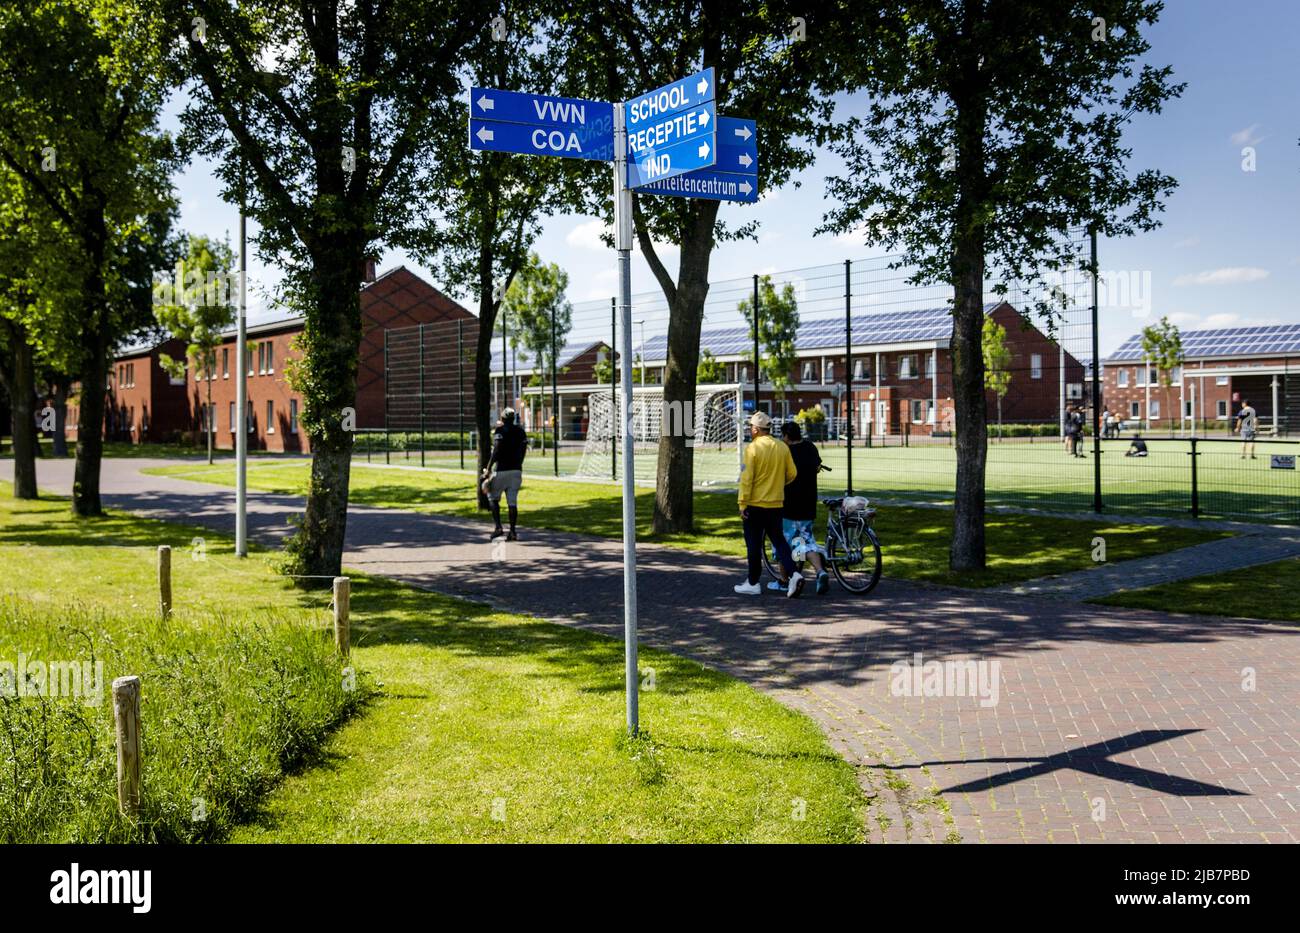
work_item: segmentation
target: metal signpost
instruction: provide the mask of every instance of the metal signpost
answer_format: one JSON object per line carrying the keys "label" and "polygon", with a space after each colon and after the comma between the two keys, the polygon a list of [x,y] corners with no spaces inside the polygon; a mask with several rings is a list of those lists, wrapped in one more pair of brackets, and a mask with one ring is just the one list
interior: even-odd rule
{"label": "metal signpost", "polygon": [[614,237],[617,256],[620,372],[623,397],[622,434],[626,722],[631,735],[639,730],[636,559],[631,312],[632,188],[647,193],[746,202],[757,201],[757,142],[755,121],[730,118],[716,114],[714,68],[710,68],[620,104],[475,87],[469,90],[469,139],[471,149],[611,161],[614,175]]}

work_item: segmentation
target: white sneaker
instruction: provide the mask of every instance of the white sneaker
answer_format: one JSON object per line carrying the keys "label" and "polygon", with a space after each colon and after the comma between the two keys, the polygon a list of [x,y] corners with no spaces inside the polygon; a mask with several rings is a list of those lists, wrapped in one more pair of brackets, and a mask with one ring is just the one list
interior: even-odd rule
{"label": "white sneaker", "polygon": [[797,571],[790,576],[787,592],[787,598],[793,598],[799,596],[804,584],[804,576]]}
{"label": "white sneaker", "polygon": [[756,583],[751,584],[747,581],[733,587],[735,593],[742,595],[756,596],[761,595],[761,587]]}

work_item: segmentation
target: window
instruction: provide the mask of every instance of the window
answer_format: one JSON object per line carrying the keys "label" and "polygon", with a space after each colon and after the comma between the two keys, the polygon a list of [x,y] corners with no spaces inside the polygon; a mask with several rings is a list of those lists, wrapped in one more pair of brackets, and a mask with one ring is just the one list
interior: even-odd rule
{"label": "window", "polygon": [[247,404],[246,419],[247,431],[250,433],[255,433],[256,429],[256,423],[253,403],[250,399]]}
{"label": "window", "polygon": [[258,360],[258,374],[266,374],[266,345],[261,343],[257,344]]}
{"label": "window", "polygon": [[246,345],[246,358],[245,362],[246,376],[250,376],[254,373],[253,345]]}
{"label": "window", "polygon": [[273,343],[268,341],[265,345],[266,347],[266,369],[267,373],[274,373],[273,356]]}
{"label": "window", "polygon": [[864,360],[859,358],[854,361],[853,372],[853,380],[869,380],[870,376]]}
{"label": "window", "polygon": [[1229,404],[1227,400],[1218,400],[1216,404],[1216,415],[1218,419],[1225,420],[1229,417]]}
{"label": "window", "polygon": [[824,361],[823,368],[823,384],[829,384],[834,382],[835,374],[835,367],[833,361]]}
{"label": "window", "polygon": [[917,364],[917,360],[915,354],[907,354],[900,357],[899,362],[899,379],[914,379],[918,377]]}
{"label": "window", "polygon": [[267,400],[266,405],[266,433],[275,433],[274,420],[274,405],[273,400]]}
{"label": "window", "polygon": [[236,431],[237,420],[236,417],[236,408],[234,402],[229,402],[229,413],[230,431],[233,435]]}
{"label": "window", "polygon": [[1129,370],[1126,368],[1122,368],[1117,371],[1117,386],[1121,388],[1127,387],[1129,384]]}
{"label": "window", "polygon": [[1189,400],[1185,400],[1184,405],[1184,418],[1194,418],[1193,406],[1192,408],[1193,403]]}
{"label": "window", "polygon": [[739,370],[740,374],[738,382],[745,383],[749,381],[749,375],[748,366],[743,366]]}
{"label": "window", "polygon": [[295,435],[298,433],[298,403],[296,399],[290,399],[289,408],[289,433]]}
{"label": "window", "polygon": [[915,399],[910,401],[911,415],[911,421],[916,424],[928,422],[933,422],[934,409],[932,400],[922,399]]}
{"label": "window", "polygon": [[1042,362],[1042,358],[1041,354],[1031,354],[1031,379],[1042,379],[1043,373]]}
{"label": "window", "polygon": [[814,364],[810,361],[805,361],[802,368],[801,381],[805,383],[810,383],[814,381]]}
{"label": "window", "polygon": [[1229,377],[1226,375],[1220,375],[1216,377],[1216,385],[1225,386],[1229,384]]}
{"label": "window", "polygon": [[936,362],[937,354],[933,352],[927,356],[926,365],[926,377],[931,379],[935,376],[936,368]]}
{"label": "window", "polygon": [[1160,404],[1159,400],[1151,400],[1149,407],[1149,417],[1154,420],[1160,418]]}
{"label": "window", "polygon": [[1170,371],[1170,384],[1174,386],[1180,386],[1182,383],[1182,365],[1176,366]]}
{"label": "window", "polygon": [[1140,417],[1140,402],[1136,401],[1130,402],[1130,417],[1135,418]]}

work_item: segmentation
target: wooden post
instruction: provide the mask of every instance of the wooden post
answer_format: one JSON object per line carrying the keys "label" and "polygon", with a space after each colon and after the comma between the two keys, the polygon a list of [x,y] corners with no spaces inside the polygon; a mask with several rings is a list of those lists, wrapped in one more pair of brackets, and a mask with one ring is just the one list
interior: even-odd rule
{"label": "wooden post", "polygon": [[333,579],[333,589],[334,630],[336,646],[340,654],[345,657],[349,655],[350,649],[349,615],[350,607],[350,578],[340,576]]}
{"label": "wooden post", "polygon": [[115,679],[112,683],[112,690],[116,731],[117,759],[117,788],[120,811],[125,815],[133,818],[139,815],[141,777],[140,742],[140,680],[138,676],[128,676]]}
{"label": "wooden post", "polygon": [[171,548],[167,545],[159,545],[158,550],[158,574],[160,615],[164,621],[169,617],[172,607],[171,562]]}

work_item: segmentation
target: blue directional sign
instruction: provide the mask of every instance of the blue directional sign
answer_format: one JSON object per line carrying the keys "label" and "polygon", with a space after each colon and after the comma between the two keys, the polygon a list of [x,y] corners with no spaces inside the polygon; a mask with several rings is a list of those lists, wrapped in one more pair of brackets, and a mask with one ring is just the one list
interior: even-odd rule
{"label": "blue directional sign", "polygon": [[758,155],[756,122],[751,120],[717,116],[717,146],[716,161],[712,167],[697,170],[666,178],[658,178],[638,188],[642,193],[752,203],[758,200],[757,160]]}
{"label": "blue directional sign", "polygon": [[634,188],[714,165],[716,158],[717,117],[714,105],[715,85],[714,69],[708,68],[699,73],[657,89],[627,102],[624,109],[628,139],[628,186]]}
{"label": "blue directional sign", "polygon": [[660,181],[652,182],[641,186],[637,189],[643,193],[684,197],[752,203],[758,200],[757,176],[749,176],[717,171],[713,169],[704,169],[683,174]]}
{"label": "blue directional sign", "polygon": [[470,144],[472,149],[612,161],[614,157],[613,132],[613,105],[607,102],[555,97],[476,87],[470,89]]}

